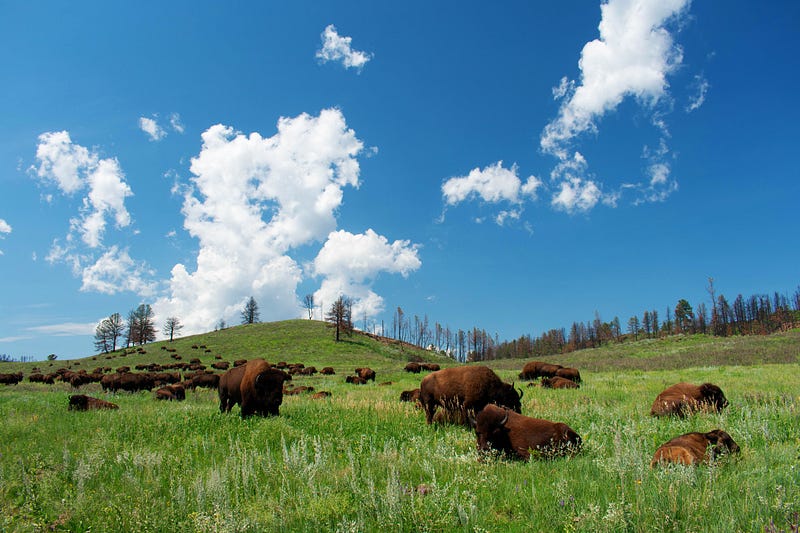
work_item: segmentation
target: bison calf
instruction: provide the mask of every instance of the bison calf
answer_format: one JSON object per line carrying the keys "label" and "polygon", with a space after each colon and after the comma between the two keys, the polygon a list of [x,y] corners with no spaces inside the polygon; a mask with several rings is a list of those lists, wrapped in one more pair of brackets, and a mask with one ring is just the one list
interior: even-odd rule
{"label": "bison calf", "polygon": [[582,442],[581,437],[571,428],[563,423],[528,417],[514,412],[508,409],[489,404],[470,421],[475,427],[478,449],[483,452],[493,449],[519,459],[528,460],[532,452],[545,457],[549,457],[576,453],[580,450]]}
{"label": "bison calf", "polygon": [[702,409],[709,409],[719,411],[728,405],[728,401],[719,386],[709,383],[698,385],[683,382],[671,386],[660,393],[652,404],[651,411],[651,416],[668,416],[672,415],[682,417]]}
{"label": "bison calf", "polygon": [[660,463],[675,463],[687,465],[706,463],[724,454],[739,452],[739,447],[728,433],[718,428],[707,433],[694,432],[681,435],[672,439],[658,448],[651,462],[651,468]]}
{"label": "bison calf", "polygon": [[84,411],[96,409],[119,409],[118,405],[115,404],[102,399],[92,397],[85,395],[79,394],[77,395],[73,395],[69,397],[69,410],[75,410]]}
{"label": "bison calf", "polygon": [[562,389],[575,389],[579,388],[579,384],[576,382],[569,379],[562,377],[557,376],[549,378],[542,378],[541,383],[542,388]]}

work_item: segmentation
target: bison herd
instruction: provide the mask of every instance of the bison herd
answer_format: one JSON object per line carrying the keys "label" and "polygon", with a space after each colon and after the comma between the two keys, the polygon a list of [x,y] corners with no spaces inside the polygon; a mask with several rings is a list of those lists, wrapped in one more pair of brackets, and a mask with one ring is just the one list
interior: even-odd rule
{"label": "bison herd", "polygon": [[[478,451],[499,453],[511,458],[551,457],[579,453],[582,443],[580,435],[565,423],[530,417],[522,414],[522,390],[502,381],[496,373],[486,366],[466,365],[441,369],[438,364],[410,362],[403,369],[409,373],[431,372],[421,379],[419,388],[401,392],[400,400],[414,403],[424,411],[426,423],[445,422],[467,425],[475,430]],[[300,364],[270,363],[263,359],[236,360],[232,367],[224,362],[212,364],[222,375],[206,369],[195,359],[189,364],[175,363],[173,367],[191,371],[183,375],[160,365],[138,365],[137,369],[147,371],[134,373],[127,367],[118,367],[114,373],[110,367],[98,368],[91,372],[61,369],[52,374],[31,373],[30,382],[53,383],[58,380],[66,382],[76,388],[96,381],[107,392],[153,390],[156,400],[180,401],[186,399],[186,389],[202,387],[218,390],[220,413],[228,413],[239,404],[241,417],[278,415],[284,394],[314,391],[313,387],[287,388],[286,382],[292,380],[292,375],[314,375],[317,369]],[[739,452],[739,447],[728,433],[718,428],[706,433],[694,432],[675,437],[658,448],[650,466],[666,463],[692,465],[711,461],[722,455]],[[698,385],[683,382],[670,386],[660,393],[653,402],[650,413],[654,417],[685,417],[700,411],[719,411],[729,405],[723,391],[711,382]],[[578,369],[537,361],[526,363],[519,375],[520,380],[539,380],[540,387],[558,389],[578,389],[582,379]],[[69,396],[69,410],[119,409],[115,403],[82,394]],[[368,380],[375,382],[376,371],[361,367],[345,378],[346,383],[366,384]],[[22,373],[0,375],[0,383],[16,385],[23,379]],[[311,397],[317,399],[330,397],[330,392],[320,391]],[[336,374],[332,367],[324,367],[320,373],[326,375]]]}

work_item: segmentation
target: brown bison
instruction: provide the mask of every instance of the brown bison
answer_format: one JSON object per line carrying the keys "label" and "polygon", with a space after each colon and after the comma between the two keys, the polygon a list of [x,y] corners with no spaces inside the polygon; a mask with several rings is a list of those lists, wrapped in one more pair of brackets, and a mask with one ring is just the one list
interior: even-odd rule
{"label": "brown bison", "polygon": [[333,367],[325,367],[319,372],[323,375],[335,375],[335,371]]}
{"label": "brown bison", "polygon": [[69,410],[75,410],[84,411],[96,409],[119,409],[118,405],[102,399],[96,398],[81,394],[69,396]]}
{"label": "brown bison", "polygon": [[241,413],[242,419],[254,414],[266,416],[279,414],[279,407],[283,400],[283,383],[291,378],[287,373],[273,367],[263,359],[255,359],[248,362],[245,366],[245,370],[240,384],[241,400]]}
{"label": "brown bison", "polygon": [[524,380],[533,380],[542,377],[553,377],[560,368],[564,368],[560,365],[537,361],[531,361],[524,365],[522,371],[519,375],[519,379]]}
{"label": "brown bison", "polygon": [[311,397],[311,399],[317,400],[321,399],[325,399],[331,397],[332,393],[327,391],[321,391],[314,393]]}
{"label": "brown bison", "polygon": [[0,384],[4,384],[15,385],[22,381],[23,377],[22,371],[15,373],[0,373]]}
{"label": "brown bison", "polygon": [[467,420],[469,412],[477,412],[490,403],[495,403],[509,408],[518,413],[521,411],[521,403],[522,391],[515,390],[513,385],[505,383],[487,366],[461,366],[446,368],[432,373],[424,377],[420,386],[420,401],[425,411],[427,424],[431,424],[436,410],[439,406],[446,410],[461,410],[461,420]]}
{"label": "brown bison", "polygon": [[218,394],[220,402],[220,412],[225,413],[230,412],[233,406],[237,404],[241,404],[241,382],[247,365],[240,365],[232,368],[220,376],[218,386]]}
{"label": "brown bison", "polygon": [[357,375],[366,381],[370,380],[375,381],[376,373],[375,371],[369,368],[356,368],[355,371],[356,375]]}
{"label": "brown bison", "polygon": [[420,388],[415,388],[417,389],[402,391],[400,395],[400,401],[405,402],[418,402],[420,397]]}
{"label": "brown bison", "polygon": [[715,459],[721,455],[739,452],[739,447],[728,433],[718,428],[707,433],[694,432],[681,435],[672,439],[658,448],[651,462],[651,468],[660,463],[675,463],[687,465],[691,465],[708,462]]}
{"label": "brown bison", "polygon": [[186,399],[185,388],[180,384],[176,384],[172,385],[168,385],[160,388],[155,391],[155,397],[157,400],[182,401]]}
{"label": "brown bison", "polygon": [[433,363],[421,363],[420,366],[421,370],[432,371],[437,371],[441,368],[439,364]]}
{"label": "brown bison", "polygon": [[421,369],[421,367],[419,363],[415,362],[410,362],[405,365],[404,370],[405,371],[411,373],[420,373]]}
{"label": "brown bison", "polygon": [[581,383],[581,378],[579,370],[575,368],[563,367],[556,370],[555,376],[563,378],[568,379],[576,383]]}
{"label": "brown bison", "polygon": [[361,385],[368,383],[365,379],[357,375],[351,375],[346,377],[345,382],[347,383]]}
{"label": "brown bison", "polygon": [[557,376],[553,376],[555,377],[543,378],[541,380],[541,385],[543,388],[562,389],[575,389],[579,388],[579,384],[576,382],[569,379]]}
{"label": "brown bison", "polygon": [[580,450],[582,442],[581,437],[566,424],[528,417],[490,403],[471,420],[476,432],[478,450],[484,452],[494,449],[514,458],[529,460],[532,450],[536,456],[550,457],[575,453]]}
{"label": "brown bison", "polygon": [[651,416],[668,416],[673,415],[681,417],[699,410],[708,409],[719,411],[728,405],[728,401],[719,386],[709,383],[699,385],[683,382],[671,386],[660,393],[652,404],[651,411]]}

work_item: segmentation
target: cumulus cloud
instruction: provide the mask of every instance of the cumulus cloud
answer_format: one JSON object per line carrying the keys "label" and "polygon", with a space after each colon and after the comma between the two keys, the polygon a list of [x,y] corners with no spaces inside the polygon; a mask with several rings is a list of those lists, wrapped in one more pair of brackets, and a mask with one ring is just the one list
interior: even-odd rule
{"label": "cumulus cloud", "polygon": [[360,70],[372,58],[372,54],[370,54],[352,49],[351,44],[352,38],[347,36],[340,36],[337,31],[334,25],[330,23],[321,34],[322,46],[316,53],[316,57],[322,62],[334,61],[339,62],[346,68],[353,68]]}
{"label": "cumulus cloud", "polygon": [[[478,168],[471,170],[467,176],[460,176],[451,178],[445,181],[441,188],[445,203],[451,206],[472,199],[478,199],[485,203],[495,204],[504,203],[519,205],[527,198],[535,199],[542,182],[534,176],[529,176],[523,184],[518,175],[518,169],[515,164],[509,169],[502,167],[502,160],[495,164],[482,169]],[[504,210],[494,217],[495,222],[501,226],[507,218],[519,219],[519,210]]]}
{"label": "cumulus cloud", "polygon": [[682,52],[673,42],[672,36],[664,27],[665,23],[681,13],[689,4],[689,0],[611,0],[601,5],[600,38],[587,43],[583,48],[579,64],[582,79],[578,85],[563,78],[558,90],[553,91],[555,96],[564,98],[557,118],[546,126],[539,142],[543,150],[562,159],[567,158],[569,142],[582,133],[596,129],[596,121],[606,113],[615,109],[626,96],[632,96],[645,103],[654,104],[665,95],[668,85],[666,77],[682,62]]}
{"label": "cumulus cloud", "polygon": [[421,267],[417,246],[406,240],[397,240],[391,243],[386,238],[369,228],[364,234],[354,234],[341,230],[330,233],[323,247],[314,260],[312,266],[313,274],[324,278],[320,288],[314,295],[314,300],[323,305],[334,302],[341,294],[353,299],[353,317],[373,316],[384,310],[384,300],[372,290],[372,284],[381,273],[399,274],[405,277]]}
{"label": "cumulus cloud", "polygon": [[[12,228],[4,219],[0,219],[0,239],[4,239],[5,235],[12,233]],[[3,251],[1,249],[0,251],[0,255],[3,255]]]}
{"label": "cumulus cloud", "polygon": [[325,239],[336,227],[336,211],[341,205],[345,186],[358,187],[360,167],[356,158],[363,150],[363,144],[347,126],[343,115],[336,109],[326,109],[316,116],[306,114],[278,120],[277,134],[266,138],[257,133],[245,135],[223,125],[211,126],[202,135],[203,143],[200,154],[191,161],[191,188],[185,195],[183,209],[185,229],[200,242],[196,268],[177,263],[172,269],[168,295],[158,300],[153,307],[160,316],[180,316],[187,332],[207,331],[221,319],[235,323],[245,300],[252,295],[259,304],[263,321],[300,315],[302,307],[296,295],[296,287],[302,279],[302,268],[288,254],[292,249]]}
{"label": "cumulus cloud", "polygon": [[116,228],[125,228],[131,224],[131,217],[125,205],[125,199],[133,194],[119,163],[115,158],[102,158],[94,151],[72,142],[68,131],[43,133],[39,138],[36,154],[39,165],[31,168],[31,174],[45,184],[53,183],[65,195],[72,196],[79,192],[84,192],[77,215],[70,219],[68,233],[63,241],[55,240],[46,258],[49,263],[62,262],[70,266],[74,275],[84,281],[80,290],[101,292],[112,294],[124,290],[145,294],[151,290],[151,284],[144,279],[152,273],[142,264],[134,262],[127,253],[119,251],[115,245],[106,249],[103,242],[109,219],[113,221]]}

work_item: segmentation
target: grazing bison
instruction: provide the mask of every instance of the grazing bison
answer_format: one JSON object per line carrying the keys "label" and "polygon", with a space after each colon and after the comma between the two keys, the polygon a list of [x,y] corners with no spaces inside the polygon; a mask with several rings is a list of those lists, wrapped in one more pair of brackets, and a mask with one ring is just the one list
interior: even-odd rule
{"label": "grazing bison", "polygon": [[522,371],[519,375],[519,379],[524,380],[533,380],[542,377],[551,377],[555,376],[557,371],[563,367],[559,365],[538,361],[531,361],[524,365]]}
{"label": "grazing bison", "polygon": [[15,373],[0,373],[0,384],[4,384],[15,385],[22,381],[23,377],[22,371]]}
{"label": "grazing bison", "polygon": [[119,409],[118,405],[102,399],[96,398],[81,394],[69,396],[69,410],[75,410],[84,411],[96,409]]}
{"label": "grazing bison", "polygon": [[319,372],[323,375],[335,375],[335,371],[333,367],[325,367]]}
{"label": "grazing bison", "polygon": [[400,395],[400,401],[407,402],[418,402],[420,397],[420,388],[415,388],[417,389],[402,391]]}
{"label": "grazing bison", "polygon": [[582,445],[581,437],[572,429],[563,423],[528,417],[514,412],[508,409],[489,404],[471,420],[475,428],[478,448],[482,453],[492,449],[502,452],[512,457],[527,460],[531,457],[531,450],[537,455],[548,457],[577,453]]}
{"label": "grazing bison", "polygon": [[366,381],[370,380],[375,381],[376,372],[369,368],[356,368],[355,373],[360,377]]}
{"label": "grazing bison", "polygon": [[405,371],[411,373],[420,373],[421,369],[421,367],[419,363],[415,362],[410,362],[405,365],[404,370]]}
{"label": "grazing bison", "polygon": [[579,388],[579,384],[576,382],[569,379],[557,376],[547,378],[542,378],[541,383],[542,388],[562,389],[575,389]]}
{"label": "grazing bison", "polygon": [[218,392],[220,403],[220,412],[225,413],[230,412],[233,406],[237,404],[241,404],[241,382],[247,365],[240,365],[232,368],[220,376],[218,386]]}
{"label": "grazing bison", "polygon": [[155,397],[157,400],[182,401],[186,399],[185,389],[182,385],[178,384],[168,385],[160,388],[155,391]]}
{"label": "grazing bison", "polygon": [[575,368],[563,367],[556,370],[555,376],[563,378],[568,379],[576,383],[581,383],[581,378],[579,370]]}
{"label": "grazing bison", "polygon": [[513,386],[504,382],[487,366],[461,366],[442,369],[424,377],[420,386],[420,401],[425,411],[427,424],[431,424],[436,410],[439,406],[446,410],[461,410],[461,420],[467,420],[470,411],[477,412],[491,402],[510,408],[519,414],[521,407],[522,390],[516,391]]}
{"label": "grazing bison", "polygon": [[279,407],[283,400],[283,383],[292,378],[286,373],[273,367],[263,359],[253,359],[246,364],[240,387],[241,397],[241,417],[245,418],[253,414],[264,416],[279,414]]}
{"label": "grazing bison", "polygon": [[694,432],[681,435],[672,439],[658,448],[651,462],[651,468],[660,463],[675,463],[687,465],[691,465],[708,462],[715,459],[721,455],[739,452],[739,447],[728,433],[718,428],[707,433]]}
{"label": "grazing bison", "polygon": [[433,363],[421,363],[420,366],[421,370],[432,371],[437,371],[441,368],[439,364]]}
{"label": "grazing bison", "polygon": [[366,379],[356,375],[351,375],[346,377],[345,382],[353,384],[362,385],[367,383]]}
{"label": "grazing bison", "polygon": [[699,410],[708,409],[719,411],[729,404],[720,387],[710,383],[706,383],[699,385],[683,382],[671,386],[660,393],[652,404],[651,411],[651,416],[668,416],[673,415],[681,417]]}

